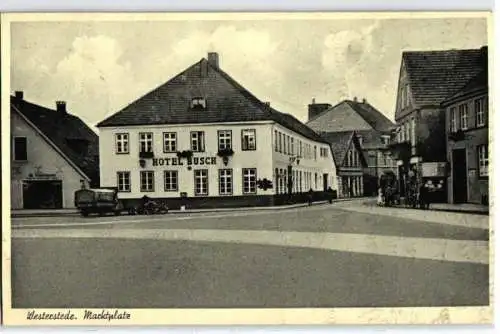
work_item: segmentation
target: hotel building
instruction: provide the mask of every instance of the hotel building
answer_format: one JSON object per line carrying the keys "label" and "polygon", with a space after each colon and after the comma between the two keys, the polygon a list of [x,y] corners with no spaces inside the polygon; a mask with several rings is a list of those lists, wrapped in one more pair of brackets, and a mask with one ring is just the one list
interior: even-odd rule
{"label": "hotel building", "polygon": [[99,123],[100,135],[100,173],[101,187],[118,187],[120,199],[133,204],[145,196],[166,201],[170,208],[177,208],[184,205],[189,208],[212,207],[263,206],[307,201],[306,192],[313,190],[315,199],[323,199],[330,188],[336,192],[336,170],[331,149],[328,143],[308,127],[292,116],[275,110],[269,103],[262,102],[239,84],[219,67],[219,57],[217,53],[209,53],[207,59],[203,58],[170,80],[133,102],[122,110]]}

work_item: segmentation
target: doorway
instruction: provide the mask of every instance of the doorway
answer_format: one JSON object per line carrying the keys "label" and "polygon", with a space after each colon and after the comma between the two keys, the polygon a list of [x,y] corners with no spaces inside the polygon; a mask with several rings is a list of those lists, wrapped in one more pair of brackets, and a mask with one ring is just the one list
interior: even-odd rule
{"label": "doorway", "polygon": [[23,204],[24,209],[62,209],[62,181],[58,180],[30,180],[23,182]]}
{"label": "doorway", "polygon": [[327,174],[323,174],[323,188],[325,192],[328,190],[328,174],[326,173]]}
{"label": "doorway", "polygon": [[467,202],[468,195],[467,192],[467,182],[466,149],[455,149],[452,154],[453,182],[453,203],[463,203]]}

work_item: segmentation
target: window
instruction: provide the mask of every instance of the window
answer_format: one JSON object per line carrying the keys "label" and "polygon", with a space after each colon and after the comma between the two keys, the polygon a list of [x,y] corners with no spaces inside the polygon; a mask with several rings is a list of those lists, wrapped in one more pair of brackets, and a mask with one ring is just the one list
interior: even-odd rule
{"label": "window", "polygon": [[290,138],[287,134],[286,137],[286,154],[290,154]]}
{"label": "window", "polygon": [[115,152],[118,154],[125,154],[129,153],[129,134],[127,133],[119,133],[115,135]]}
{"label": "window", "polygon": [[411,140],[410,131],[411,133],[410,124],[408,121],[405,125],[406,133],[405,135],[406,141],[410,141]]}
{"label": "window", "polygon": [[279,139],[278,152],[281,153],[282,151],[282,135],[280,132],[278,133]]}
{"label": "window", "polygon": [[218,133],[218,146],[219,150],[230,149],[232,148],[232,131],[230,130],[219,130]]}
{"label": "window", "polygon": [[474,102],[474,107],[475,113],[476,125],[477,127],[484,126],[485,124],[486,103],[486,98],[479,98],[481,99],[476,99]]}
{"label": "window", "polygon": [[246,130],[242,130],[242,150],[245,151],[252,150],[256,150],[256,133],[255,129],[244,129]]}
{"label": "window", "polygon": [[243,174],[243,193],[246,194],[254,194],[256,193],[256,189],[257,171],[255,168],[245,168],[242,170]]}
{"label": "window", "polygon": [[274,130],[275,146],[275,151],[277,152],[279,151],[278,140],[278,134],[277,130]]}
{"label": "window", "polygon": [[208,195],[208,170],[206,169],[199,169],[201,170],[196,170],[194,171],[195,185],[195,195],[198,196],[204,195]]}
{"label": "window", "polygon": [[487,177],[488,175],[488,149],[487,145],[479,145],[477,148],[478,159],[479,169],[479,176],[482,177]]}
{"label": "window", "polygon": [[294,144],[294,139],[295,138],[291,137],[291,155],[295,155]]}
{"label": "window", "polygon": [[191,108],[194,109],[205,109],[206,107],[206,101],[204,98],[200,97],[196,97],[192,99],[191,104]]}
{"label": "window", "polygon": [[153,133],[149,132],[147,133],[139,133],[139,138],[140,152],[152,152],[153,150]]}
{"label": "window", "polygon": [[466,104],[462,104],[458,106],[459,112],[459,125],[461,130],[466,130],[468,127],[467,121],[468,117],[468,105]]}
{"label": "window", "polygon": [[178,191],[178,172],[174,170],[168,170],[164,171],[164,188],[166,192],[173,192]]}
{"label": "window", "polygon": [[191,150],[194,152],[204,152],[205,150],[205,139],[204,132],[202,131],[194,131],[192,132],[191,133]]}
{"label": "window", "polygon": [[299,151],[298,155],[301,159],[303,157],[302,153],[303,153],[302,141],[299,141]]}
{"label": "window", "polygon": [[405,83],[402,88],[401,101],[401,105],[402,109],[409,107],[410,103],[409,90],[409,84]]}
{"label": "window", "polygon": [[175,132],[165,132],[164,134],[163,132],[164,140],[164,152],[166,153],[171,152],[175,152],[177,149],[177,137]]}
{"label": "window", "polygon": [[222,195],[232,195],[233,191],[233,182],[232,169],[220,169],[219,172],[219,194]]}
{"label": "window", "polygon": [[140,176],[140,186],[141,192],[153,192],[154,190],[154,172],[152,171],[141,171]]}
{"label": "window", "polygon": [[317,146],[314,146],[314,160],[317,160]]}
{"label": "window", "polygon": [[451,108],[450,109],[450,132],[453,133],[457,131],[456,108],[457,107],[453,107]]}
{"label": "window", "polygon": [[129,192],[131,191],[131,187],[130,172],[117,172],[117,183],[118,191],[121,192]]}
{"label": "window", "polygon": [[14,145],[13,149],[14,155],[14,161],[27,161],[27,138],[25,137],[14,137],[13,145]]}

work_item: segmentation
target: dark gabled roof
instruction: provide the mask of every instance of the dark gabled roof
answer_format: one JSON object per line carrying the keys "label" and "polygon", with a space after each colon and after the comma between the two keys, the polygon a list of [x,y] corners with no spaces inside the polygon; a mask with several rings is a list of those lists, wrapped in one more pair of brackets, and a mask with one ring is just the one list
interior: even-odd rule
{"label": "dark gabled roof", "polygon": [[403,52],[402,59],[407,73],[412,96],[417,106],[438,105],[461,88],[482,70],[487,59],[487,46],[480,49],[449,50],[435,51],[407,51]]}
{"label": "dark gabled roof", "polygon": [[[212,65],[203,57],[202,59],[171,79],[135,101],[118,112],[99,123],[97,127],[164,124],[188,124],[234,122],[273,121],[312,140],[323,142],[322,138],[311,129],[291,115],[280,112],[261,101],[222,70],[218,67]],[[205,97],[207,102],[206,108],[202,110],[194,110],[190,108],[191,99],[196,97]]]}
{"label": "dark gabled roof", "polygon": [[385,115],[375,108],[370,104],[366,102],[358,102],[347,100],[347,102],[374,130],[381,131],[387,131],[394,126],[394,123],[388,119]]}
{"label": "dark gabled roof", "polygon": [[[99,180],[99,162],[98,158],[99,152],[99,142],[97,134],[93,131],[79,118],[66,112],[53,110],[24,100],[20,100],[11,95],[11,109],[17,110],[32,123],[40,131],[82,171],[86,176],[90,178],[93,184],[98,184]],[[81,145],[87,143],[87,150],[81,150]]]}
{"label": "dark gabled roof", "polygon": [[350,145],[351,141],[355,140],[356,142],[358,141],[353,138],[357,132],[353,131],[344,131],[340,132],[322,132],[321,137],[329,143],[331,147],[335,163],[337,167],[343,166],[343,162]]}
{"label": "dark gabled roof", "polygon": [[[378,110],[371,105],[367,102],[361,102],[349,100],[344,100],[339,103],[329,108],[315,117],[309,120],[306,124],[314,128],[313,123],[324,123],[323,120],[327,123],[327,119],[332,119],[335,115],[336,110],[343,105],[347,105],[354,111],[366,122],[374,129],[382,132],[389,131],[394,125],[394,123]],[[340,129],[333,129],[333,128],[328,131],[336,132]]]}
{"label": "dark gabled roof", "polygon": [[445,100],[442,104],[446,104],[450,102],[470,95],[476,93],[481,93],[488,90],[488,71],[489,70],[485,69],[474,77],[462,88],[450,97]]}

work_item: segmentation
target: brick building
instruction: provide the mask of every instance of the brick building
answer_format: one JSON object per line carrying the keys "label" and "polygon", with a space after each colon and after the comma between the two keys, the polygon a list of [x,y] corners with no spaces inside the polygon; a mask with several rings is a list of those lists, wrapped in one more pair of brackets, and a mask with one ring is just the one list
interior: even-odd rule
{"label": "brick building", "polygon": [[138,202],[144,195],[166,201],[170,207],[216,207],[274,205],[307,200],[305,193],[312,189],[317,199],[322,197],[329,188],[336,189],[336,171],[330,147],[319,135],[292,116],[278,111],[258,99],[220,68],[218,53],[210,53],[204,58],[110,117],[99,123],[101,186],[118,188],[120,198],[129,203]]}
{"label": "brick building", "polygon": [[[336,146],[338,144],[332,140],[337,140],[355,132],[356,137],[355,141],[360,148],[365,164],[361,166],[363,179],[363,190],[360,195],[376,195],[379,181],[381,175],[386,171],[396,172],[396,164],[388,149],[391,132],[395,124],[391,121],[364,99],[360,101],[356,98],[352,100],[345,100],[334,106],[327,104],[319,104],[314,101],[308,107],[308,120],[307,125],[320,134],[325,134],[331,144]],[[339,132],[340,136],[333,136],[333,132]]]}
{"label": "brick building", "polygon": [[68,112],[65,102],[58,101],[54,110],[26,101],[22,92],[18,91],[10,99],[11,143],[11,209],[51,209],[74,208],[74,192],[82,187],[92,187],[99,186],[98,137],[82,120]]}
{"label": "brick building", "polygon": [[[411,51],[403,52],[398,83],[398,89],[395,114],[397,126],[392,147],[399,147],[395,155],[398,160],[398,170],[401,192],[405,193],[407,185],[406,181],[409,173],[416,175],[418,184],[426,183],[436,190],[433,194],[435,202],[446,202],[448,198],[447,189],[449,189],[448,178],[447,140],[446,135],[445,122],[446,114],[441,104],[456,93],[481,72],[483,60],[487,48],[480,49],[429,51]],[[401,152],[401,147],[406,147],[407,152]]]}

